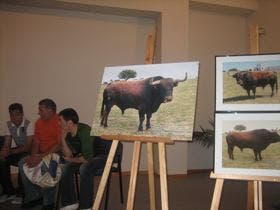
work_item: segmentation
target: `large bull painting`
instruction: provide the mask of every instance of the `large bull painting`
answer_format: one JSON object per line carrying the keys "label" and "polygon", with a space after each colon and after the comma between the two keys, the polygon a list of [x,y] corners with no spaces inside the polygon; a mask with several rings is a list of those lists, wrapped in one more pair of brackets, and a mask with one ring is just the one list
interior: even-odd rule
{"label": "large bull painting", "polygon": [[269,54],[265,55],[251,55],[229,56],[216,56],[216,107],[217,111],[272,111],[270,110],[279,111],[280,109],[280,95],[278,91],[278,84],[280,80],[280,54]]}
{"label": "large bull painting", "polygon": [[189,62],[187,63],[178,63],[162,64],[142,65],[111,67],[106,67],[103,76],[93,122],[93,129],[94,135],[100,135],[104,134],[111,135],[117,134],[128,135],[162,136],[169,137],[174,140],[191,140],[193,128],[195,110],[198,74],[198,62]]}
{"label": "large bull painting", "polygon": [[244,175],[275,176],[280,176],[280,113],[251,113],[225,114],[219,113],[216,114],[215,145],[215,173],[226,173]]}

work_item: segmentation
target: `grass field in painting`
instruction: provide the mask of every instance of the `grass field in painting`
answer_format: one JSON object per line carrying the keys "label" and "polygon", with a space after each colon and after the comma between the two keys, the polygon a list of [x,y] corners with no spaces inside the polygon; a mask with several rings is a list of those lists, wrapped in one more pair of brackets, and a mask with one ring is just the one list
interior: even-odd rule
{"label": "grass field in painting", "polygon": [[227,143],[225,138],[226,136],[227,135],[223,134],[222,145],[222,167],[227,168],[235,168],[256,169],[271,169],[280,170],[280,142],[270,144],[266,149],[262,151],[262,158],[264,158],[260,161],[255,161],[255,157],[252,149],[245,148],[242,152],[238,147],[235,147],[233,152],[234,158],[234,160],[230,159],[229,160],[228,152],[228,148]]}
{"label": "grass field in painting", "polygon": [[[100,126],[100,113],[102,100],[102,96],[105,85],[102,85],[99,95],[95,115],[93,121],[92,131],[95,135],[99,135],[103,134],[112,135],[120,134],[125,135],[131,135],[164,136],[169,137],[174,140],[191,140],[192,136],[194,119],[195,108],[197,87],[197,79],[188,79],[187,81],[179,83],[179,85],[173,89],[173,101],[166,103],[162,103],[157,112],[153,113],[151,120],[151,129],[140,132],[137,131],[139,123],[138,110],[134,109],[126,109],[123,116],[121,110],[116,106],[113,107],[108,118],[108,127],[104,128]],[[143,124],[144,130],[145,128],[146,119]]]}
{"label": "grass field in painting", "polygon": [[[256,90],[256,97],[254,100],[252,96],[253,94],[251,90],[251,97],[249,98],[247,94],[247,91],[240,86],[240,85],[236,83],[236,79],[226,72],[223,72],[223,102],[226,104],[279,104],[280,102],[280,93],[276,93],[272,98],[271,95],[271,89],[270,85],[267,85],[264,89],[261,87],[257,87]],[[278,80],[278,84],[280,84],[280,72],[278,72],[277,75]]]}

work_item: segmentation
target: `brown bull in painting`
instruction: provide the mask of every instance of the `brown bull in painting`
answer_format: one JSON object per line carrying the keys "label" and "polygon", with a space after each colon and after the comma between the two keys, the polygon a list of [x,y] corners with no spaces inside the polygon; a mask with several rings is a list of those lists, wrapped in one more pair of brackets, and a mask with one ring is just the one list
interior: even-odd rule
{"label": "brown bull in painting", "polygon": [[229,132],[227,136],[226,135],[226,139],[228,146],[228,154],[230,159],[234,159],[233,152],[235,146],[239,148],[242,152],[243,148],[249,148],[253,150],[254,152],[255,157],[255,161],[262,160],[261,152],[268,147],[271,143],[275,143],[280,141],[280,137],[278,133],[275,131],[270,131],[266,129],[258,129],[254,130],[241,132]]}
{"label": "brown bull in painting", "polygon": [[160,76],[152,77],[146,79],[134,81],[125,81],[113,82],[107,85],[103,93],[103,98],[101,110],[101,126],[107,127],[107,119],[112,107],[115,105],[120,108],[123,114],[126,109],[131,108],[138,110],[139,118],[139,124],[138,131],[143,131],[143,122],[146,114],[146,129],[151,128],[150,120],[153,113],[157,111],[162,103],[168,102],[172,101],[173,88],[177,86],[179,82],[187,81],[187,72],[185,78],[181,80],[169,78],[164,78]]}
{"label": "brown bull in painting", "polygon": [[274,71],[243,71],[241,72],[237,72],[233,75],[232,75],[236,80],[237,83],[247,91],[248,97],[250,97],[250,93],[251,89],[253,93],[253,97],[255,100],[256,92],[256,88],[259,87],[265,88],[269,84],[271,88],[271,97],[273,97],[274,93],[274,89],[278,90],[277,73]]}

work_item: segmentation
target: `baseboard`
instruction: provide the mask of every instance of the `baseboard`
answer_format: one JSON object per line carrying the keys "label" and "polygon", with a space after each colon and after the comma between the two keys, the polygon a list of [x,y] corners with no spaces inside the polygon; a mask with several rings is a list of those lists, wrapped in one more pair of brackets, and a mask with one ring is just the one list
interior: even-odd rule
{"label": "baseboard", "polygon": [[192,174],[205,173],[210,173],[210,172],[214,170],[212,169],[190,169],[192,170],[188,170],[188,174]]}
{"label": "baseboard", "polygon": [[[169,178],[186,178],[187,176],[187,174],[170,174],[166,176]],[[146,170],[141,170],[143,171],[139,171],[138,174],[141,174],[148,175],[148,171]],[[130,175],[130,171],[123,171],[122,174],[128,176]],[[155,172],[154,175],[157,177],[161,176],[159,174]],[[116,173],[115,175],[117,175]]]}

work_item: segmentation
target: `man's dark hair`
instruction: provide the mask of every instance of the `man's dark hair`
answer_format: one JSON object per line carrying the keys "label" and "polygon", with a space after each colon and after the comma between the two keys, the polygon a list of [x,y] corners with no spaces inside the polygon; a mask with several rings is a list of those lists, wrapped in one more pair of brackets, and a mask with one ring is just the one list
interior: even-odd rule
{"label": "man's dark hair", "polygon": [[8,109],[10,114],[12,111],[18,110],[22,115],[23,113],[23,106],[21,104],[17,103],[14,103],[8,106],[10,107]]}
{"label": "man's dark hair", "polygon": [[79,117],[77,113],[74,109],[70,108],[67,108],[59,112],[59,116],[62,116],[65,121],[67,121],[71,120],[74,124],[78,124],[79,120]]}
{"label": "man's dark hair", "polygon": [[44,99],[39,102],[39,105],[43,105],[47,108],[48,108],[52,109],[55,114],[56,110],[56,103],[52,100],[48,98]]}

